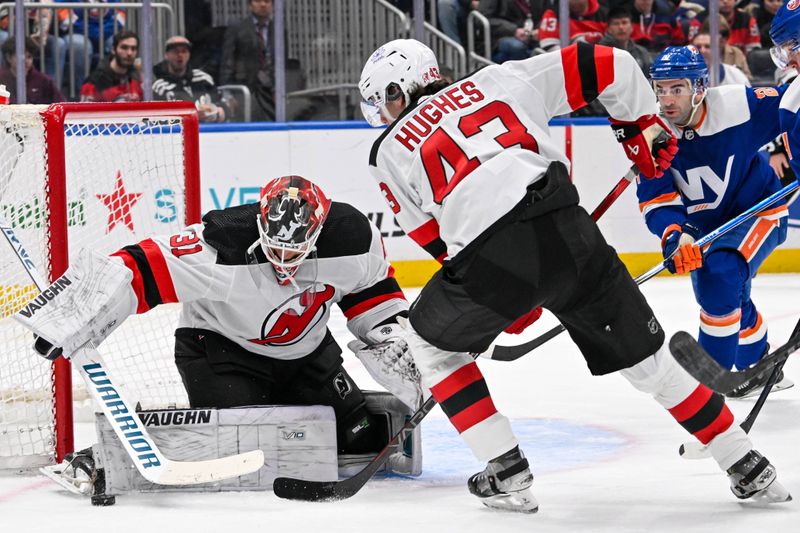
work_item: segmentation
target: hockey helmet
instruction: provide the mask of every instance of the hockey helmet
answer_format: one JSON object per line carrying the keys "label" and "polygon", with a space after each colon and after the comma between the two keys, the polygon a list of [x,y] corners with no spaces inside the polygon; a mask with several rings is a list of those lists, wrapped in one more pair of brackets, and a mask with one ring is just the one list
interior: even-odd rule
{"label": "hockey helmet", "polygon": [[709,77],[708,68],[701,52],[693,45],[668,47],[657,56],[650,68],[650,76],[653,81],[683,79],[688,79],[694,93],[703,94],[708,87],[708,81]]}
{"label": "hockey helmet", "polygon": [[274,179],[261,189],[259,214],[257,218],[261,247],[269,261],[273,266],[279,282],[284,285],[291,280],[306,257],[315,250],[315,245],[330,210],[331,203],[318,186],[303,177],[292,175]]}
{"label": "hockey helmet", "polygon": [[772,40],[775,45],[770,50],[770,54],[774,62],[778,68],[785,69],[789,64],[792,55],[800,49],[800,0],[788,0],[777,11],[772,21],[769,33]]}
{"label": "hockey helmet", "polygon": [[367,61],[362,71],[359,83],[359,89],[363,100],[361,104],[362,113],[372,127],[382,126],[381,113],[390,118],[385,106],[386,102],[404,97],[407,105],[410,100],[410,95],[417,89],[428,85],[440,77],[437,59],[431,49],[419,41],[412,39],[398,39],[386,43],[375,51]]}

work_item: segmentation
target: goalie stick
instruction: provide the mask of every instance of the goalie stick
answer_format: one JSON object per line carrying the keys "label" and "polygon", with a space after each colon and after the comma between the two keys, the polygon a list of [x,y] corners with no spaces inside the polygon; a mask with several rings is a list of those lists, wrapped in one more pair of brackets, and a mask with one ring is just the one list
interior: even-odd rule
{"label": "goalie stick", "polygon": [[[210,460],[185,462],[174,461],[164,457],[144,426],[139,421],[134,404],[127,399],[112,377],[99,352],[93,347],[87,346],[72,354],[70,359],[83,379],[93,399],[101,408],[137,469],[143,477],[154,484],[167,485],[186,485],[218,481],[252,473],[264,466],[264,455],[260,449],[232,456]],[[0,227],[4,236],[40,293],[49,286],[37,270],[35,264],[9,224],[0,217]]]}
{"label": "goalie stick", "polygon": [[274,480],[273,489],[276,496],[286,499],[308,501],[337,501],[349,498],[356,494],[378,471],[388,460],[391,454],[401,448],[401,443],[405,440],[437,403],[431,395],[369,464],[352,477],[339,481],[312,481],[283,477],[279,477]]}
{"label": "goalie stick", "polygon": [[[723,394],[729,392],[764,373],[774,369],[776,365],[785,361],[789,356],[800,348],[800,334],[794,333],[787,343],[765,356],[753,366],[741,371],[733,371],[723,368],[712,358],[705,351],[690,334],[679,330],[670,340],[670,350],[677,361],[690,375],[716,392]],[[795,329],[800,327],[799,322]]]}
{"label": "goalie stick", "polygon": [[[753,206],[696,241],[697,245],[702,248],[721,236],[732,230],[770,206],[797,190],[800,185],[796,180]],[[531,340],[518,345],[508,346],[492,344],[482,356],[490,359],[502,361],[513,361],[527,354],[561,333],[566,329],[560,324],[543,334]],[[672,255],[635,279],[637,285],[644,283],[666,269],[666,264]]]}

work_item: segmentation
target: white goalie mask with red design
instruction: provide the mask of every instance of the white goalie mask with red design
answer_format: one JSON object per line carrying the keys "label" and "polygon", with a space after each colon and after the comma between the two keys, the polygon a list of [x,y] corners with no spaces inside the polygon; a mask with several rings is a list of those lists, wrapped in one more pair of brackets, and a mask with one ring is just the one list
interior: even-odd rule
{"label": "white goalie mask with red design", "polygon": [[315,244],[320,234],[325,220],[330,210],[331,203],[318,186],[303,177],[293,175],[278,178],[270,182],[261,190],[259,214],[257,218],[261,246],[268,260],[272,264],[279,283],[288,285],[302,263],[315,249]]}

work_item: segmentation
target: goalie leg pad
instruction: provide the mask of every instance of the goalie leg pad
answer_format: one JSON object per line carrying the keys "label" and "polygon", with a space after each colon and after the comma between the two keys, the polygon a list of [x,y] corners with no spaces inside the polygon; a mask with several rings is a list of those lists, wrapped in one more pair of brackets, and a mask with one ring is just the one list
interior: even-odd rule
{"label": "goalie leg pad", "polygon": [[164,486],[151,484],[138,473],[105,417],[98,413],[96,420],[98,443],[93,448],[97,468],[105,471],[106,495],[130,492],[171,491],[186,491],[205,492],[263,490],[271,489],[273,480],[279,476],[298,477],[311,480],[328,481],[337,479],[336,424],[333,409],[327,406],[263,406],[226,409],[200,409],[144,411],[139,413],[140,418],[166,457],[175,460],[207,460],[261,448],[265,456],[265,466],[255,473],[220,482],[187,486]]}

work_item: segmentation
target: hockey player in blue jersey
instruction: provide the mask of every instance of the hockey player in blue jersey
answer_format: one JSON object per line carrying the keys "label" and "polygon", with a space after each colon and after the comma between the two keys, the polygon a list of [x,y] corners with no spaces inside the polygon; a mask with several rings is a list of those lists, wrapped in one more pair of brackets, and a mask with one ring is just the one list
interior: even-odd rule
{"label": "hockey player in blue jersey", "polygon": [[[750,297],[751,281],[767,256],[786,239],[788,209],[783,201],[714,241],[701,251],[695,241],[779,189],[779,179],[766,160],[758,155],[758,149],[778,135],[778,107],[787,86],[752,89],[739,84],[708,89],[708,69],[700,52],[693,46],[668,48],[657,57],[650,71],[662,115],[669,123],[678,139],[679,150],[670,169],[671,179],[640,180],[637,190],[641,210],[650,231],[660,238],[664,258],[676,252],[667,265],[671,273],[690,273],[695,296],[701,308],[699,342],[723,367],[743,369],[755,364],[767,350],[767,326]],[[764,380],[754,380],[729,394],[734,397],[743,396],[758,389]],[[776,389],[792,385],[780,376]]]}
{"label": "hockey player in blue jersey", "polygon": [[[770,51],[773,60],[779,69],[800,69],[800,0],[789,0],[781,6],[774,16],[770,30],[770,36],[775,45]],[[800,161],[796,157],[800,152],[800,121],[797,116],[800,108],[800,82],[798,78],[794,79],[782,98],[780,105],[780,130],[783,134],[784,146],[792,169],[796,175],[800,177]]]}

